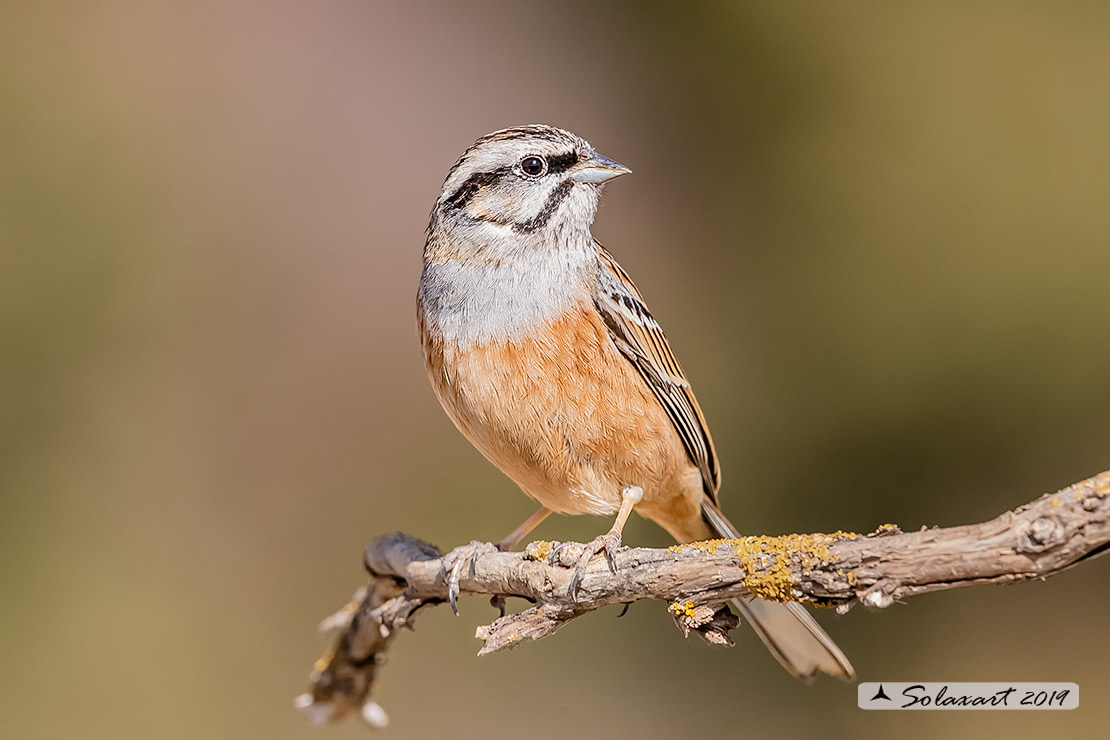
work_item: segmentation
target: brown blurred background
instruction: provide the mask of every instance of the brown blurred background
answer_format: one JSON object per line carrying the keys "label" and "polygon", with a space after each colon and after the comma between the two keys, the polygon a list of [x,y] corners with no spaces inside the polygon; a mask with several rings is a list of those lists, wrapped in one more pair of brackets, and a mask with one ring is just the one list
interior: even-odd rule
{"label": "brown blurred background", "polygon": [[[608,188],[595,230],[633,275],[667,329],[706,410],[725,466],[724,509],[744,530],[759,533],[967,524],[1110,467],[1110,298],[1110,7],[1103,3],[791,4],[231,2],[5,3],[0,13],[0,735],[9,738],[361,738],[360,724],[310,729],[290,705],[324,645],[314,626],[361,584],[360,550],[372,535],[400,528],[445,546],[505,535],[534,506],[463,441],[439,409],[425,378],[414,333],[414,297],[426,218],[449,165],[481,133],[538,120],[572,129],[636,172]],[[861,713],[850,684],[793,682],[746,631],[731,652],[682,639],[660,604],[639,604],[619,623],[608,610],[516,652],[478,660],[472,629],[492,616],[484,600],[464,599],[462,619],[434,609],[397,643],[378,696],[393,718],[390,737],[598,737],[906,737],[1100,734],[1108,722],[1110,563],[1098,560],[1044,583],[944,592],[885,610],[818,615],[867,680],[1078,681],[1083,705],[1075,713]],[[559,517],[536,532],[541,538],[588,538],[609,522]],[[665,544],[663,532],[637,519],[625,534],[632,544]]]}

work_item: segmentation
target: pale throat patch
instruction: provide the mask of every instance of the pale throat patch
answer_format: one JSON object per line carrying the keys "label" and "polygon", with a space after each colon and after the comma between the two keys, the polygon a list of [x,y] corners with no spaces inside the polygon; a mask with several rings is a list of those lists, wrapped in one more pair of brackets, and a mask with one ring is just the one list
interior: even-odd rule
{"label": "pale throat patch", "polygon": [[538,251],[525,260],[507,258],[495,263],[480,265],[453,260],[426,264],[420,287],[420,294],[426,325],[440,334],[448,346],[459,343],[518,341],[534,334],[538,329],[551,323],[578,306],[592,306],[597,270],[596,255],[584,245],[577,247]]}

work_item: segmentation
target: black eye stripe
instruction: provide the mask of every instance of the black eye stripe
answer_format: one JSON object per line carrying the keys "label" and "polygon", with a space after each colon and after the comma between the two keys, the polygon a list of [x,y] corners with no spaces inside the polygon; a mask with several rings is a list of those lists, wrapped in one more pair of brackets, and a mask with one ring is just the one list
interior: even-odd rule
{"label": "black eye stripe", "polygon": [[579,158],[577,153],[573,151],[568,153],[552,156],[548,158],[548,173],[559,173],[567,170],[578,162]]}
{"label": "black eye stripe", "polygon": [[487,187],[497,182],[501,177],[509,172],[508,168],[501,168],[492,172],[479,172],[471,175],[443,202],[444,208],[455,209],[464,208],[483,187]]}
{"label": "black eye stripe", "polygon": [[[511,168],[503,167],[490,172],[479,172],[471,174],[454,192],[443,201],[443,208],[455,210],[465,208],[482,189],[494,185],[503,177],[511,173]],[[575,151],[552,156],[547,158],[547,169],[545,174],[565,172],[579,162],[579,156]],[[561,193],[560,198],[566,193]]]}

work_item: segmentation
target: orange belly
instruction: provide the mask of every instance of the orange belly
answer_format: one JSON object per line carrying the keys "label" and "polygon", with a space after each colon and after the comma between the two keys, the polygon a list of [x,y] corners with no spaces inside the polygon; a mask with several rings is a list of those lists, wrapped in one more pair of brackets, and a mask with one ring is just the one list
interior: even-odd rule
{"label": "orange belly", "polygon": [[644,498],[635,510],[671,530],[699,517],[702,488],[700,473],[690,461],[669,418],[630,362],[618,351],[596,311],[585,306],[544,329],[514,341],[461,346],[422,329],[426,365],[437,396],[455,425],[485,456],[542,505],[557,512],[572,514],[613,514],[619,507],[623,488],[635,485],[644,488]]}

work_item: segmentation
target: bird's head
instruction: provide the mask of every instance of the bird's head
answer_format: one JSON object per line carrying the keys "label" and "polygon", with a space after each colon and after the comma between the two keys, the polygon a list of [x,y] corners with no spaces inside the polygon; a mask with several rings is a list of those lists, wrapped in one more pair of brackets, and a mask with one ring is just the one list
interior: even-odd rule
{"label": "bird's head", "polygon": [[588,233],[595,214],[601,185],[611,179],[630,172],[628,168],[598,153],[583,139],[567,131],[547,125],[529,125],[500,130],[480,138],[463,154],[448,175],[432,216],[432,228],[465,232],[467,240],[491,245],[507,240],[520,244],[534,241],[564,241]]}

